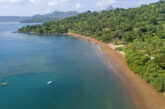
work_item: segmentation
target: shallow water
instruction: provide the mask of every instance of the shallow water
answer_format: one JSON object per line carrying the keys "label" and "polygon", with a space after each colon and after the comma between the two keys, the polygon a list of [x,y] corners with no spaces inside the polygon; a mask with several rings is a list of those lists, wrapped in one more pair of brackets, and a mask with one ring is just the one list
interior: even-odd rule
{"label": "shallow water", "polygon": [[[25,34],[17,33],[11,33],[26,24],[12,23],[0,23],[0,83],[6,82],[10,83],[6,86],[0,86],[0,109],[132,109],[133,105],[130,98],[128,92],[124,88],[119,80],[114,74],[112,70],[107,67],[104,61],[93,44],[78,38],[71,37],[65,36],[41,36]],[[53,81],[53,84],[49,85],[45,84],[49,81]]]}

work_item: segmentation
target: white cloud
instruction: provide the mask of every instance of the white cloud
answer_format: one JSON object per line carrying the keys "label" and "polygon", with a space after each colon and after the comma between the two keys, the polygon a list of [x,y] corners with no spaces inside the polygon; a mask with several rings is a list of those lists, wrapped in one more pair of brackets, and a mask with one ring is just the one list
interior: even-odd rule
{"label": "white cloud", "polygon": [[77,9],[81,9],[83,6],[81,4],[77,3],[76,6]]}
{"label": "white cloud", "polygon": [[98,1],[97,4],[97,5],[102,7],[112,5],[115,3],[115,0],[100,0],[102,1]]}
{"label": "white cloud", "polygon": [[0,3],[19,3],[23,2],[23,0],[0,0]]}
{"label": "white cloud", "polygon": [[36,1],[34,0],[29,0],[30,3],[34,3]]}
{"label": "white cloud", "polygon": [[100,1],[96,2],[98,7],[99,6],[101,8],[105,8],[111,5],[114,7],[127,8],[135,7],[139,6],[143,4],[152,3],[150,2],[154,0],[99,0]]}
{"label": "white cloud", "polygon": [[64,3],[68,2],[70,0],[0,0],[0,3],[4,3],[9,4],[9,3],[13,4],[20,3],[36,3],[34,2],[39,3],[41,3],[39,2],[44,3],[45,3],[50,7],[51,7]]}
{"label": "white cloud", "polygon": [[59,5],[59,4],[68,2],[70,0],[52,0],[48,2],[48,6],[52,7],[55,6]]}
{"label": "white cloud", "polygon": [[10,4],[8,3],[12,4],[25,3],[33,3],[37,0],[0,0],[0,3]]}
{"label": "white cloud", "polygon": [[56,6],[58,3],[56,0],[54,1],[50,1],[48,2],[48,6],[53,7],[51,6]]}
{"label": "white cloud", "polygon": [[144,1],[137,1],[137,4],[140,5],[145,4]]}
{"label": "white cloud", "polygon": [[45,13],[45,14],[50,13],[51,13],[51,9],[49,8],[48,8]]}

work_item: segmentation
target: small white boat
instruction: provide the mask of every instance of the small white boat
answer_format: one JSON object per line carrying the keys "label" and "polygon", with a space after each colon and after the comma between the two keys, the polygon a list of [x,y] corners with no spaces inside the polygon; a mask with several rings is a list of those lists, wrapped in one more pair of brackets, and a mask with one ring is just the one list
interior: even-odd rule
{"label": "small white boat", "polygon": [[48,85],[52,84],[54,82],[52,81],[48,81],[47,84]]}

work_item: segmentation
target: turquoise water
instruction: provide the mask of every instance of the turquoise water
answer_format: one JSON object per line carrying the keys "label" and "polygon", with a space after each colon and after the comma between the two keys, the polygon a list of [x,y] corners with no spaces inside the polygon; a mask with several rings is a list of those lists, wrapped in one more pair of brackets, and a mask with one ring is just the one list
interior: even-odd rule
{"label": "turquoise water", "polygon": [[[132,109],[133,105],[130,98],[128,92],[124,88],[119,80],[114,74],[112,70],[107,67],[104,61],[93,44],[83,40],[72,37],[64,36],[42,36],[32,35],[17,33],[11,33],[26,24],[12,23],[0,23],[0,83],[8,82],[8,86],[0,86],[0,109]],[[49,85],[45,84],[49,81],[53,81],[53,84]]]}

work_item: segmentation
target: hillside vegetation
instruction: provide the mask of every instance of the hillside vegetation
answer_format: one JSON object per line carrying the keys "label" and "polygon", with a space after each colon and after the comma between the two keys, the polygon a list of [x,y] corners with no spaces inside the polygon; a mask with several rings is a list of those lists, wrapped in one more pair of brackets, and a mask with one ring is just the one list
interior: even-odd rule
{"label": "hillside vegetation", "polygon": [[103,11],[98,13],[89,11],[85,13],[76,16],[53,22],[48,22],[41,25],[23,27],[23,28],[19,29],[20,32],[29,33],[29,32],[42,33],[47,33],[45,34],[54,33],[67,33],[69,32],[89,36],[98,40],[105,42],[105,43],[114,42],[117,44],[125,44],[126,46],[119,49],[125,51],[128,66],[136,73],[138,74],[150,84],[157,90],[161,92],[165,91],[165,1],[160,1],[149,5],[142,5],[141,7],[128,9],[118,9],[107,11]]}

